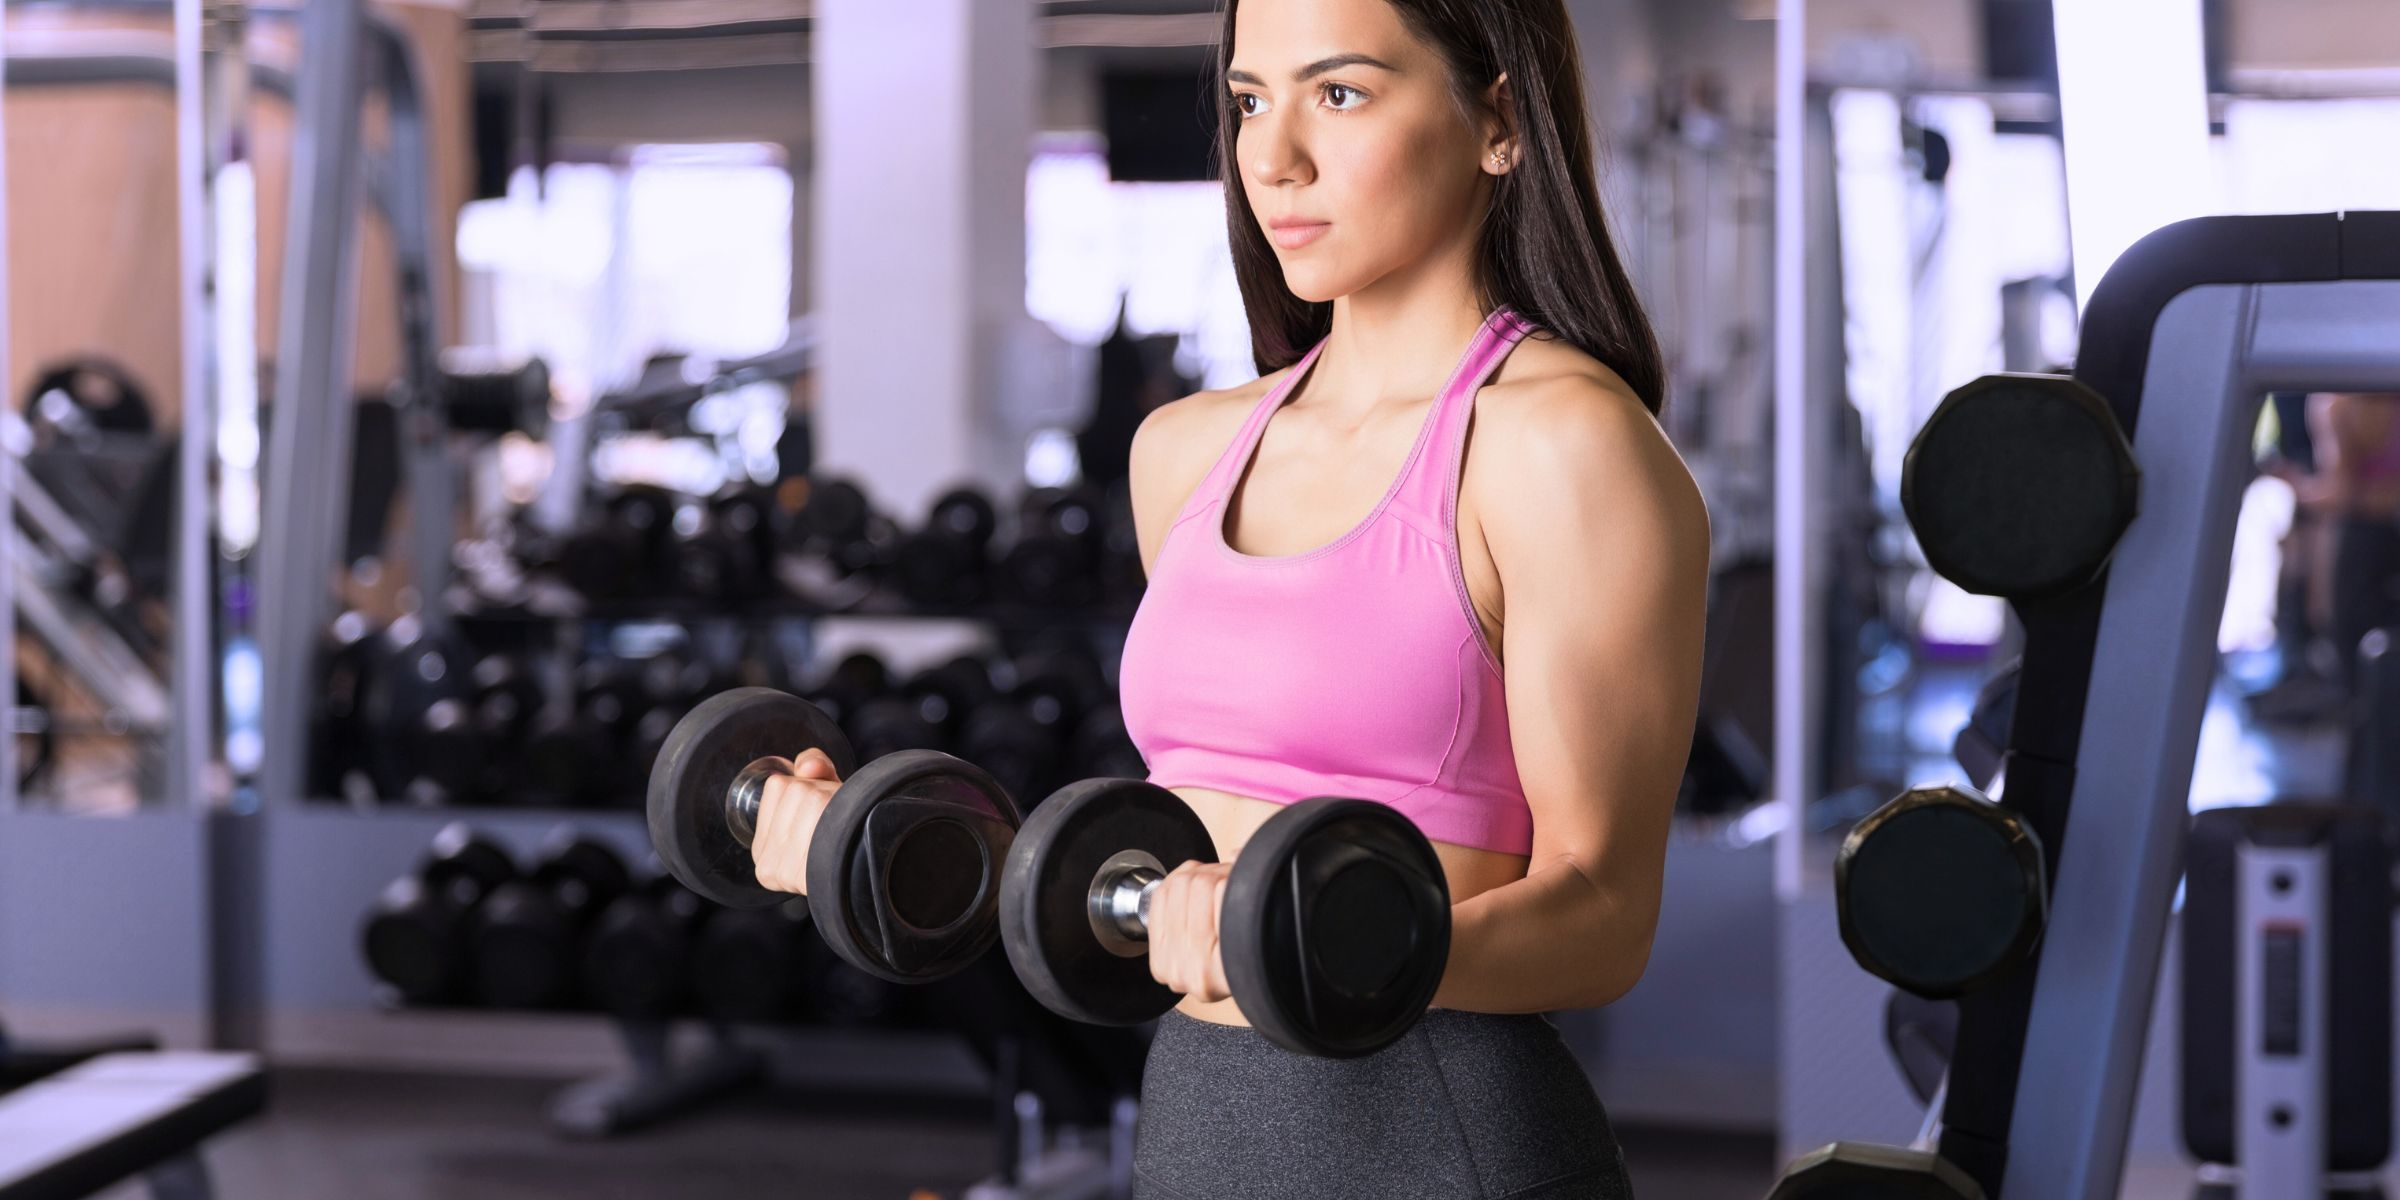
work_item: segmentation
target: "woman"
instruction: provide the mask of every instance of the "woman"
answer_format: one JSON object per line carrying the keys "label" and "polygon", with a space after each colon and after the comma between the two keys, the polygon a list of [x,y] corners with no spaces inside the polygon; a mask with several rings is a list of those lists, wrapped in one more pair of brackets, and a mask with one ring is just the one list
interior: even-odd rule
{"label": "woman", "polygon": [[2327,630],[2338,662],[2337,675],[2347,686],[2354,680],[2360,639],[2371,630],[2400,622],[2400,393],[2319,393],[2310,395],[2306,420],[2317,460],[2313,474],[2272,462],[2266,470],[2293,485],[2298,509],[2295,526],[2306,516],[2321,533],[2309,590],[2310,615],[2316,627]]}
{"label": "woman", "polygon": [[[1159,782],[1201,814],[1225,862],[1178,867],[1153,899],[1152,974],[1186,997],[1160,1024],[1143,1084],[1136,1195],[1163,1197],[1623,1197],[1631,1189],[1600,1103],[1543,1012],[1611,1003],[1640,977],[1655,925],[1672,803],[1695,720],[1709,539],[1702,499],[1654,420],[1662,388],[1659,352],[1600,218],[1573,33],[1559,0],[1234,0],[1219,48],[1227,104],[1219,141],[1235,258],[1263,378],[1161,407],[1136,432],[1129,468],[1149,588],[1123,651],[1125,722]],[[1316,1060],[1288,1054],[1246,1027],[1225,979],[1214,923],[1233,857],[1280,805],[1320,793],[1380,799],[1409,814],[1436,844],[1455,904],[1452,954],[1431,1012],[1400,1042],[1364,1060]]]}
{"label": "woman", "polygon": [[[1663,373],[1654,338],[1604,231],[1571,29],[1559,0],[1231,0],[1219,52],[1227,102],[1219,143],[1236,264],[1263,378],[1162,405],[1135,432],[1128,469],[1149,589],[1127,635],[1120,688],[1126,721],[1156,781],[1187,801],[1211,830],[1222,864],[1178,866],[1161,884],[1149,912],[1151,973],[1185,997],[1159,1024],[1142,1086],[1134,1194],[1158,1200],[1339,1197],[1543,1200],[1630,1195],[1621,1153],[1590,1083],[1543,1012],[1611,1003],[1641,976],[1655,926],[1673,799],[1696,719],[1709,536],[1698,490],[1656,423]],[[1285,803],[1322,793],[1380,800],[1409,815],[1436,845],[1454,905],[1451,955],[1431,1008],[1401,1041],[1362,1059],[1291,1055],[1248,1027],[1226,981],[1215,925],[1230,865],[1252,833]],[[775,847],[809,825],[769,792],[754,846],[762,884],[798,889],[797,857]],[[832,773],[815,752],[798,760],[820,797]]]}

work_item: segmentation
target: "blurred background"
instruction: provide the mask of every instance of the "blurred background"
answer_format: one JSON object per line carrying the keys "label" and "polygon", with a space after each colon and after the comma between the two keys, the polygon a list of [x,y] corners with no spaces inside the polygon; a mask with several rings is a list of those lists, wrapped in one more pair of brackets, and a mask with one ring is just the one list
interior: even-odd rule
{"label": "blurred background", "polygon": [[[984,765],[1021,798],[1090,776],[1145,774],[1116,711],[1117,657],[1144,586],[1124,480],[1131,432],[1157,404],[1256,375],[1211,157],[1217,0],[8,0],[4,14],[5,317],[0,632],[12,645],[0,785],[0,1087],[0,1193],[297,1197],[1102,1195],[1129,1113],[1147,1033],[1047,1021],[1002,973],[901,990],[829,953],[801,907],[719,910],[662,878],[641,811],[648,770],[673,723],[708,695],[747,684],[800,693],[835,715],[861,755],[939,747]],[[2022,633],[2005,601],[1964,591],[1929,568],[1901,508],[1909,441],[1947,394],[1987,373],[2070,370],[2093,287],[2140,235],[2187,216],[2400,208],[2400,10],[2377,0],[1571,0],[1610,226],[1667,352],[1666,430],[1707,496],[1715,534],[1704,689],[1647,976],[1619,1003],[1555,1016],[1610,1111],[1643,1195],[1764,1196],[1788,1159],[1835,1138],[1907,1141],[1940,1079],[1940,1014],[1912,1017],[1841,949],[1831,867],[1852,826],[1909,785],[1987,781]],[[2361,761],[2400,721],[2356,696],[2352,611],[2391,600],[2391,573],[2338,572],[2331,462],[2400,452],[2388,400],[2295,392],[2263,396],[2189,802],[2195,811],[2317,795],[2390,803]],[[180,1141],[123,1115],[61,1175],[25,1088],[109,1050],[230,1052]],[[2137,1096],[2122,1195],[2187,1195],[2200,1161],[2178,1130],[2177,992],[2170,947]],[[394,928],[455,947],[448,959],[413,957]]]}

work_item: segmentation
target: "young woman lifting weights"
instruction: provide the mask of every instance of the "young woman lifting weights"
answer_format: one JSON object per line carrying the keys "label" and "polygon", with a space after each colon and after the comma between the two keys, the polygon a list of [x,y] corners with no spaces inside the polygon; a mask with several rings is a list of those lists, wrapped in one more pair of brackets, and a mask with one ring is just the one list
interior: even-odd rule
{"label": "young woman lifting weights", "polygon": [[[1598,201],[1574,36],[1560,0],[1228,0],[1219,55],[1225,106],[1219,144],[1234,255],[1262,378],[1159,407],[1134,435],[1129,472],[1149,588],[1129,631],[1121,669],[1123,714],[1155,782],[1179,795],[1205,822],[1222,863],[1183,863],[1160,882],[1148,908],[1150,974],[1184,996],[1157,1028],[1141,1092],[1136,1195],[1176,1198],[1627,1197],[1631,1187],[1602,1106],[1544,1012],[1611,1003],[1641,976],[1655,929],[1671,810],[1697,707],[1709,536],[1702,498],[1655,421],[1664,384],[1655,339],[1609,240]],[[1453,902],[1450,952],[1429,1010],[1400,1040],[1362,1058],[1290,1054],[1248,1027],[1228,985],[1216,925],[1232,861],[1282,806],[1320,794],[1372,799],[1408,816],[1434,844]],[[838,781],[815,750],[766,790],[752,847],[762,885],[801,892],[808,834]]]}

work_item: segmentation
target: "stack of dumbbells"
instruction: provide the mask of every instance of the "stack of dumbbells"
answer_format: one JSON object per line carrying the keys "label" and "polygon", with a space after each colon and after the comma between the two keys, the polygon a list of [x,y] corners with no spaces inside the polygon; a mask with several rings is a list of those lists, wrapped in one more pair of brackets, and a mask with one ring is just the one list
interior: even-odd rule
{"label": "stack of dumbbells", "polygon": [[936,498],[923,525],[910,528],[880,510],[856,482],[821,476],[791,480],[778,489],[738,483],[711,497],[693,497],[650,486],[620,486],[595,501],[572,529],[556,537],[518,527],[509,544],[521,576],[561,586],[592,608],[632,610],[680,605],[737,612],[794,601],[800,609],[951,615],[1131,611],[1144,586],[1129,496],[1124,487],[1029,488],[1004,515],[1002,504],[980,488],[957,487]]}
{"label": "stack of dumbbells", "polygon": [[[700,655],[672,648],[641,659],[592,657],[561,668],[548,652],[528,647],[480,650],[456,633],[438,637],[406,617],[379,631],[353,612],[337,620],[325,654],[326,674],[320,697],[312,794],[363,803],[633,809],[641,804],[641,782],[673,724],[702,700],[746,680]],[[872,653],[850,653],[804,692],[838,717],[857,744],[878,750],[940,748],[987,764],[1010,785],[1036,795],[1071,777],[1143,773],[1096,656],[1063,638],[1046,647],[990,658],[968,654],[913,673],[896,674]]]}
{"label": "stack of dumbbells", "polygon": [[452,824],[438,835],[415,870],[391,882],[368,914],[361,933],[363,954],[385,1002],[395,1007],[473,1007],[518,1011],[580,1012],[651,1021],[688,1016],[731,1022],[784,1022],[858,1026],[899,1025],[914,1019],[900,1003],[901,990],[839,960],[809,928],[805,905],[733,910],[705,901],[662,873],[637,874],[615,848],[583,831],[563,827],[528,861],[521,862],[496,841],[464,824]]}

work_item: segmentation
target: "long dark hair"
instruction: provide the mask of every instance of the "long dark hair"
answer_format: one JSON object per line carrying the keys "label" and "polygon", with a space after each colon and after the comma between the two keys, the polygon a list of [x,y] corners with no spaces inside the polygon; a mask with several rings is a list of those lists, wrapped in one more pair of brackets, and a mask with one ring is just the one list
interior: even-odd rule
{"label": "long dark hair", "polygon": [[[1448,67],[1453,101],[1464,118],[1483,107],[1482,92],[1505,71],[1518,106],[1514,123],[1523,145],[1513,170],[1497,177],[1493,201],[1479,231],[1475,285],[1485,312],[1507,303],[1526,319],[1613,368],[1655,416],[1663,403],[1664,367],[1655,335],[1607,232],[1596,185],[1595,162],[1574,35],[1561,0],[1388,0],[1417,39],[1437,49]],[[1286,289],[1278,260],[1248,204],[1235,151],[1240,116],[1225,106],[1217,122],[1216,167],[1224,183],[1231,252],[1252,332],[1254,360],[1262,375],[1294,363],[1330,332],[1333,303],[1303,301]],[[1213,89],[1224,107],[1223,74],[1231,67],[1237,0],[1226,0]]]}

